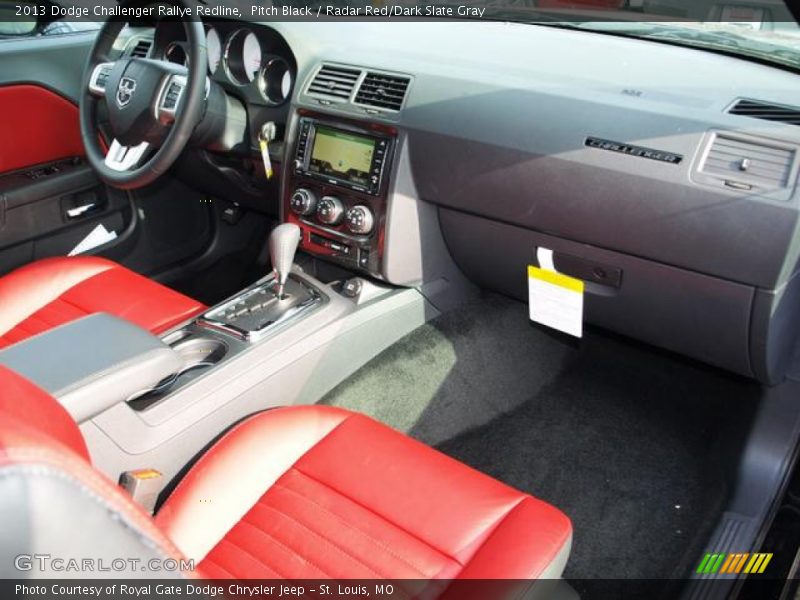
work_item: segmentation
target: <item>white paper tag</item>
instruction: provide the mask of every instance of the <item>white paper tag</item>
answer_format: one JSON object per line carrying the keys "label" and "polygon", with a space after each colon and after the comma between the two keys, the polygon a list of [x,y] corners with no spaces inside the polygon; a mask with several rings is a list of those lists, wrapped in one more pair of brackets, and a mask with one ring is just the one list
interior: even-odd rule
{"label": "white paper tag", "polygon": [[583,327],[584,281],[579,280],[556,272],[553,265],[551,250],[540,248],[537,252],[537,259],[544,268],[528,265],[529,316],[533,321],[576,337],[582,337]]}
{"label": "white paper tag", "polygon": [[80,242],[69,252],[68,256],[74,256],[88,251],[111,241],[117,238],[117,233],[114,231],[108,231],[102,223],[98,225]]}

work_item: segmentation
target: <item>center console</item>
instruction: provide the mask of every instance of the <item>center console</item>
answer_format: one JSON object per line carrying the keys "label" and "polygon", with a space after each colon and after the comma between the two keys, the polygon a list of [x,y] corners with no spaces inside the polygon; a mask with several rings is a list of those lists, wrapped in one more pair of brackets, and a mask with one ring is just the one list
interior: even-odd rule
{"label": "center console", "polygon": [[[148,377],[133,395],[118,393],[114,404],[80,424],[97,466],[110,475],[145,467],[160,470],[168,480],[177,474],[197,452],[227,428],[252,413],[279,406],[317,402],[369,360],[467,294],[469,286],[451,260],[440,231],[436,207],[420,201],[411,175],[407,132],[390,125],[358,120],[299,107],[289,121],[281,173],[281,224],[271,232],[268,246],[273,272],[237,294],[162,335],[160,340],[177,361],[166,378]],[[299,260],[293,261],[296,248],[304,251]]]}
{"label": "center console", "polygon": [[311,254],[323,257],[347,268],[380,277],[383,252],[389,182],[397,131],[391,126],[328,117],[308,111],[301,111],[293,147],[290,151],[293,158],[286,181],[282,208],[285,222],[299,224],[302,232],[300,247]]}

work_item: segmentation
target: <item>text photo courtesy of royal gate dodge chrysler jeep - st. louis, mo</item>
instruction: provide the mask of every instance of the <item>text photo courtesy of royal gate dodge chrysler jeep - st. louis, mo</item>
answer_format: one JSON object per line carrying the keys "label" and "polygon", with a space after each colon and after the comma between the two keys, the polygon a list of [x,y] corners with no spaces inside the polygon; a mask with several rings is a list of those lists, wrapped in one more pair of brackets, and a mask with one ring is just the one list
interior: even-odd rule
{"label": "text photo courtesy of royal gate dodge chrysler jeep - st. louis, mo", "polygon": [[785,0],[0,0],[0,597],[24,600],[325,599],[364,600],[793,600],[800,593],[800,8]]}

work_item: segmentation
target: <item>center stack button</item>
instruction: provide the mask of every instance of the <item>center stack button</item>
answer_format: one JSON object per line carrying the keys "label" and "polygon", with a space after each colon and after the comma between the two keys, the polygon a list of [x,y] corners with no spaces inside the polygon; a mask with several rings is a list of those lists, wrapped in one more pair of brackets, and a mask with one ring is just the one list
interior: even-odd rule
{"label": "center stack button", "polygon": [[334,196],[323,196],[317,206],[317,217],[321,223],[331,226],[340,224],[344,216],[344,206],[341,200]]}
{"label": "center stack button", "polygon": [[316,197],[314,193],[304,188],[298,188],[291,197],[290,202],[290,207],[294,213],[303,216],[307,216],[312,215],[315,211],[317,203]]}

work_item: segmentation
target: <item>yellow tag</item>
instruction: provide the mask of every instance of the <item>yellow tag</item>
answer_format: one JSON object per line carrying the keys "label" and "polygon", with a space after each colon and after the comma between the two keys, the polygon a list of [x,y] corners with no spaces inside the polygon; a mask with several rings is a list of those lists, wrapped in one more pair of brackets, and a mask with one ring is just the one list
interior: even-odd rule
{"label": "yellow tag", "polygon": [[135,470],[130,472],[131,476],[135,479],[142,480],[155,478],[163,476],[160,471],[153,469],[141,469],[139,470]]}
{"label": "yellow tag", "polygon": [[579,279],[573,278],[557,272],[545,270],[529,264],[528,269],[528,274],[529,278],[535,278],[572,291],[582,293],[584,292],[584,282]]}
{"label": "yellow tag", "polygon": [[584,285],[583,281],[557,272],[528,265],[529,314],[530,319],[536,322],[576,337],[582,337],[583,331]]}
{"label": "yellow tag", "polygon": [[273,174],[273,171],[269,154],[268,145],[267,140],[261,139],[259,143],[262,159],[264,165],[266,178],[270,180]]}

